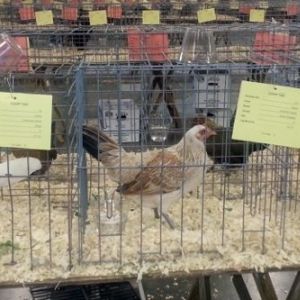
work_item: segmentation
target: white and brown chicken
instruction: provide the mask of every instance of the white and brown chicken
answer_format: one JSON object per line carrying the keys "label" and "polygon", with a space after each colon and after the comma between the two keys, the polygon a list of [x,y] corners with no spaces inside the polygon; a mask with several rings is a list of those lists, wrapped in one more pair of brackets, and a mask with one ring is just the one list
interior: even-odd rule
{"label": "white and brown chicken", "polygon": [[214,130],[204,125],[196,125],[186,132],[180,142],[167,148],[150,150],[143,152],[128,152],[118,145],[116,141],[97,128],[89,126],[83,126],[83,145],[87,152],[102,163],[111,179],[118,184],[117,192],[122,194],[125,198],[142,198],[143,206],[155,209],[157,213],[160,212],[172,229],[175,225],[167,213],[168,207],[175,201],[194,190],[202,184],[205,171],[213,164],[206,153],[205,144],[206,139],[216,134]]}

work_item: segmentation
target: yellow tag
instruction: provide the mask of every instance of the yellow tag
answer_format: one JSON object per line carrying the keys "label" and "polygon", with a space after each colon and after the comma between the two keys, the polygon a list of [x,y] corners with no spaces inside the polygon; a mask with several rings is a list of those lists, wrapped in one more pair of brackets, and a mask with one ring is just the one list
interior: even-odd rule
{"label": "yellow tag", "polygon": [[300,128],[300,89],[269,84],[265,84],[253,82],[242,81],[237,108],[232,138],[238,140],[264,143],[297,148],[300,148],[300,140],[299,136]]}
{"label": "yellow tag", "polygon": [[93,26],[98,25],[102,25],[107,24],[107,15],[106,10],[101,10],[97,11],[90,11],[89,14],[90,25]]}
{"label": "yellow tag", "polygon": [[209,9],[205,9],[197,11],[198,23],[203,23],[211,21],[215,21],[216,19],[216,15],[214,7]]}
{"label": "yellow tag", "polygon": [[40,149],[49,150],[51,147],[51,133],[52,111],[52,95],[27,94],[21,93],[8,93],[0,92],[0,147],[10,147],[34,149]]}
{"label": "yellow tag", "polygon": [[249,21],[252,22],[264,22],[265,20],[265,10],[263,9],[251,9],[250,12],[250,17]]}
{"label": "yellow tag", "polygon": [[156,24],[160,24],[160,11],[158,10],[143,10],[142,15],[142,23],[145,25],[153,24],[152,25]]}
{"label": "yellow tag", "polygon": [[37,11],[35,12],[36,20],[36,24],[39,26],[52,25],[53,23],[53,14],[51,10],[47,10],[43,11]]}

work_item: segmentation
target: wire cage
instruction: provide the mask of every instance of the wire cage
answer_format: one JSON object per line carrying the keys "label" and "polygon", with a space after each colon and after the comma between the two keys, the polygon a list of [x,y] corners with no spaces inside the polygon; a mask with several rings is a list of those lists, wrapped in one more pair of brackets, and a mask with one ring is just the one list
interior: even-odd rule
{"label": "wire cage", "polygon": [[[78,128],[80,113],[78,109],[75,87],[71,85],[75,76],[58,76],[42,73],[12,73],[1,77],[1,92],[34,94],[39,95],[52,94],[51,150],[44,150],[13,148],[1,148],[1,186],[0,190],[2,221],[0,237],[0,247],[2,282],[12,281],[17,282],[23,281],[23,274],[28,271],[43,268],[49,271],[53,267],[58,267],[66,270],[72,266],[73,252],[78,243],[78,215],[80,211],[78,204],[78,178],[77,171],[79,147]],[[20,129],[20,139],[22,139],[22,127],[31,122],[27,114],[20,116]],[[35,159],[40,161],[39,167],[33,165]],[[7,133],[2,131],[1,136]],[[15,274],[12,280],[11,274]],[[1,120],[2,125],[5,120]]]}
{"label": "wire cage", "polygon": [[[92,31],[90,41],[80,49],[74,46],[69,47],[49,46],[49,37],[67,36],[71,31],[10,32],[13,37],[22,36],[28,41],[25,58],[26,72],[15,68],[2,82],[2,91],[21,91],[54,94],[56,106],[64,112],[54,123],[59,127],[62,119],[66,124],[66,142],[52,145],[58,154],[44,174],[30,176],[18,185],[2,189],[3,220],[2,233],[4,253],[0,258],[3,269],[1,281],[28,281],[71,278],[75,279],[115,279],[135,276],[139,273],[159,274],[236,269],[293,267],[299,264],[298,253],[299,150],[256,143],[234,142],[231,137],[241,80],[299,87],[299,28],[297,24],[284,25],[278,24],[251,25],[237,24],[224,26],[166,26],[148,27],[108,26]],[[165,205],[163,201],[167,193],[158,192],[152,203],[142,188],[134,195],[126,194],[124,184],[142,171],[159,170],[160,174],[154,181],[159,186],[160,180],[175,179],[173,171],[180,169],[184,172],[195,166],[199,175],[184,175],[198,180],[189,191],[179,187]],[[164,156],[172,148],[176,156],[176,146],[191,127],[202,122],[218,135],[206,139],[202,160],[195,162],[184,160],[165,165]],[[149,167],[152,150],[160,156],[159,162]],[[25,224],[17,219],[15,209],[20,209]],[[4,161],[8,159],[11,149],[3,149]],[[113,167],[105,165],[104,159],[113,160]],[[102,157],[98,150],[107,151],[107,156]],[[152,180],[152,176],[144,178],[144,184]],[[133,152],[127,158],[124,151]],[[187,137],[180,145],[186,145]],[[8,219],[6,209],[11,213]],[[49,163],[50,156],[44,160]],[[19,192],[24,198],[18,198]]]}
{"label": "wire cage", "polygon": [[298,63],[298,56],[299,25],[295,24],[285,25],[274,23],[244,25],[243,24],[200,26],[117,26],[109,25],[90,31],[73,32],[68,29],[53,31],[36,30],[35,32],[30,31],[8,31],[9,41],[3,37],[3,45],[0,49],[3,53],[0,58],[0,72],[7,71],[7,61],[12,62],[10,72],[42,72],[46,69],[55,74],[74,73],[76,66],[83,62],[90,65],[99,64],[111,65],[122,64],[132,65],[144,63],[150,64],[199,63],[230,63],[245,62],[263,65]]}
{"label": "wire cage", "polygon": [[[298,222],[299,150],[260,143],[233,141],[231,137],[241,80],[295,87],[299,87],[299,70],[297,32],[293,38],[293,27],[277,27],[285,30],[279,33],[273,26],[258,26],[247,31],[243,26],[232,27],[225,33],[216,35],[210,26],[206,38],[222,36],[223,41],[216,41],[215,50],[211,53],[212,46],[195,54],[193,43],[184,52],[186,33],[177,60],[163,59],[158,63],[149,58],[149,49],[140,52],[137,60],[133,62],[130,50],[127,60],[112,60],[110,65],[83,64],[77,79],[82,83],[84,107],[83,146],[90,155],[80,167],[87,179],[87,186],[83,190],[86,194],[80,197],[87,209],[87,219],[80,256],[95,273],[109,278],[112,271],[114,278],[139,272],[151,274],[209,271],[216,270],[293,267],[299,264],[297,258]],[[194,125],[203,123],[217,133],[216,137],[206,138],[205,147],[208,156],[204,155],[201,161],[191,162],[186,155],[189,137],[184,134]],[[184,180],[188,181],[189,168],[199,167],[196,177],[197,181],[193,189],[180,184],[178,189],[167,190],[181,169]],[[287,37],[288,50],[281,49],[283,36]],[[181,162],[171,160],[174,153],[182,158]],[[270,44],[265,42],[268,36],[272,36]],[[299,104],[295,101],[295,111]]]}
{"label": "wire cage", "polygon": [[[3,28],[11,28],[15,30],[28,29],[36,30],[37,27],[43,27],[49,29],[54,29],[66,27],[72,28],[81,27],[96,27],[107,23],[118,25],[140,25],[148,22],[143,20],[144,11],[155,10],[159,11],[159,22],[162,24],[177,24],[198,23],[198,11],[204,9],[214,8],[216,13],[216,19],[211,21],[218,23],[249,22],[251,9],[259,9],[265,11],[265,20],[269,21],[273,18],[281,22],[292,22],[297,21],[299,17],[300,7],[298,2],[293,0],[287,1],[270,0],[268,1],[254,1],[249,4],[246,0],[238,0],[226,1],[228,0],[200,1],[177,0],[173,1],[168,0],[158,1],[154,0],[150,1],[121,1],[117,2],[100,0],[88,1],[83,0],[57,1],[42,0],[38,1],[23,1],[16,0],[12,1],[3,1],[0,11],[1,17],[1,24]],[[93,11],[105,11],[104,17],[93,17]],[[52,12],[46,18],[47,21],[43,21],[45,11]]]}

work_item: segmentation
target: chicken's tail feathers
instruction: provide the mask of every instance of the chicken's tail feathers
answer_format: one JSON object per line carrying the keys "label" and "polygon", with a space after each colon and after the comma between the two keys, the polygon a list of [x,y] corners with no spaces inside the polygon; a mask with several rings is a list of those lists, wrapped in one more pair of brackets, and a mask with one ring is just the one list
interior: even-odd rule
{"label": "chicken's tail feathers", "polygon": [[84,125],[82,129],[83,137],[83,146],[87,152],[95,158],[101,160],[100,155],[106,152],[113,150],[119,149],[119,147],[115,140],[110,137],[98,128]]}

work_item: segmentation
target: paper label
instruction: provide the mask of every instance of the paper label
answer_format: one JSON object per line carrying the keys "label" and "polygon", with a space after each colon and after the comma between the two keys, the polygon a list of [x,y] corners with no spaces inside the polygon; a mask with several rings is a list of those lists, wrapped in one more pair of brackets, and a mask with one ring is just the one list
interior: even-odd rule
{"label": "paper label", "polygon": [[96,11],[90,11],[89,14],[90,25],[93,26],[98,25],[102,25],[107,24],[107,15],[106,10],[100,10]]}
{"label": "paper label", "polygon": [[300,89],[289,87],[245,81],[242,81],[237,108],[232,138],[236,140],[240,140],[285,146],[289,147],[300,148]]}
{"label": "paper label", "polygon": [[36,20],[37,25],[40,26],[52,25],[53,23],[53,14],[51,10],[47,10],[43,11],[39,11],[35,12]]}
{"label": "paper label", "polygon": [[0,93],[0,147],[11,147],[31,149],[40,149],[49,150],[51,147],[51,133],[52,111],[52,95],[25,94],[21,93]]}
{"label": "paper label", "polygon": [[250,10],[250,14],[249,21],[252,22],[264,22],[265,20],[265,12],[267,12],[263,9],[252,9]]}
{"label": "paper label", "polygon": [[197,11],[198,23],[203,23],[213,21],[217,20],[216,19],[216,15],[214,7],[209,9],[205,9]]}
{"label": "paper label", "polygon": [[144,25],[148,25],[153,24],[151,25],[160,24],[160,11],[158,10],[143,10],[142,17],[142,22]]}

